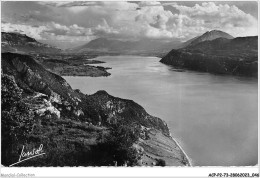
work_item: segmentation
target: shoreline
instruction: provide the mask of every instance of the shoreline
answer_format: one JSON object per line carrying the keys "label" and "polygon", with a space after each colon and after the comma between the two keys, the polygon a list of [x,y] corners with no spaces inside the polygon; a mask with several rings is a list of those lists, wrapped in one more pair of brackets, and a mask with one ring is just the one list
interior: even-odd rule
{"label": "shoreline", "polygon": [[193,166],[192,163],[191,159],[190,158],[186,153],[177,140],[178,139],[173,138],[171,134],[171,132],[169,137],[176,143],[176,144],[180,149],[187,159],[188,161],[188,166]]}

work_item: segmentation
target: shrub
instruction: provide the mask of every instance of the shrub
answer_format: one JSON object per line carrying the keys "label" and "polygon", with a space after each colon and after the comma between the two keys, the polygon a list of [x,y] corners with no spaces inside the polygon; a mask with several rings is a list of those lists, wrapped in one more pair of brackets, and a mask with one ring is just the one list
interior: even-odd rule
{"label": "shrub", "polygon": [[13,155],[11,154],[16,148],[19,142],[23,142],[25,139],[27,134],[32,130],[33,120],[33,114],[29,110],[29,109],[25,103],[21,101],[22,97],[22,91],[16,84],[13,77],[3,74],[1,76],[2,83],[1,81],[1,98],[2,96],[1,105],[1,110],[2,108],[1,115],[2,115],[1,122],[1,128],[2,162],[4,165],[9,164],[12,160]]}
{"label": "shrub", "polygon": [[161,159],[157,159],[156,167],[157,166],[166,166],[166,164],[165,160]]}
{"label": "shrub", "polygon": [[99,166],[115,166],[115,164],[118,166],[123,166],[126,162],[128,166],[133,166],[137,165],[139,154],[135,148],[133,148],[133,144],[138,141],[140,133],[140,130],[137,125],[131,124],[133,125],[131,125],[124,123],[119,123],[117,124],[112,126],[111,131],[110,133],[106,135],[102,135],[100,138],[100,142],[98,144],[93,150],[95,150],[96,160],[95,164]]}

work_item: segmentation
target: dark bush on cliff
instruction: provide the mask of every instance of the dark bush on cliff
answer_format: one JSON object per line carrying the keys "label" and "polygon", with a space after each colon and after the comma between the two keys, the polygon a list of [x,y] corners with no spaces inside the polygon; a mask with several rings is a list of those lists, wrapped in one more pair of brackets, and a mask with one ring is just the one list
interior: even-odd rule
{"label": "dark bush on cliff", "polygon": [[122,166],[126,164],[128,165],[126,166],[133,166],[137,165],[137,161],[139,160],[140,156],[138,152],[134,147],[133,149],[133,144],[137,142],[139,138],[140,134],[140,130],[138,125],[133,124],[131,125],[127,125],[122,122],[114,125],[113,125],[110,133],[106,135],[100,135],[99,140],[100,140],[99,144],[94,148],[95,152],[96,160],[97,160],[95,164],[99,166],[106,166],[113,165]]}
{"label": "dark bush on cliff", "polygon": [[161,159],[157,159],[156,167],[157,166],[166,166],[166,164],[165,160]]}
{"label": "dark bush on cliff", "polygon": [[1,76],[2,83],[1,81],[1,92],[2,90],[1,97],[2,95],[1,104],[2,113],[1,120],[1,134],[2,156],[2,162],[10,162],[12,159],[12,152],[15,147],[18,143],[23,142],[26,135],[32,130],[33,120],[33,114],[29,110],[27,105],[21,101],[22,95],[22,91],[16,84],[13,77],[3,74]]}

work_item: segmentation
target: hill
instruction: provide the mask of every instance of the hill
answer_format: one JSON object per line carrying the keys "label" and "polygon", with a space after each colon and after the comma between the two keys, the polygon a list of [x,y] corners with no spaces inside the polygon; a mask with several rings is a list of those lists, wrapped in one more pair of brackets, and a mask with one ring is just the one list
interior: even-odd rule
{"label": "hill", "polygon": [[201,42],[206,41],[210,41],[218,38],[233,39],[234,37],[229,34],[222,31],[216,30],[211,30],[213,31],[208,31],[200,36],[194,38],[185,42],[186,46],[190,46],[195,45]]}
{"label": "hill", "polygon": [[245,37],[231,38],[230,36],[226,36],[229,38],[217,38],[213,40],[205,40],[200,43],[197,37],[195,40],[185,47],[177,50],[174,49],[162,58],[160,62],[179,68],[183,68],[193,70],[218,74],[226,74],[246,76],[252,76],[257,77],[258,73],[258,36],[250,37]]}
{"label": "hill", "polygon": [[49,45],[41,43],[30,37],[29,37],[26,35],[18,33],[5,32],[1,32],[1,46],[2,52],[7,52],[26,53],[59,53],[62,51],[61,50],[55,47],[53,47]]}

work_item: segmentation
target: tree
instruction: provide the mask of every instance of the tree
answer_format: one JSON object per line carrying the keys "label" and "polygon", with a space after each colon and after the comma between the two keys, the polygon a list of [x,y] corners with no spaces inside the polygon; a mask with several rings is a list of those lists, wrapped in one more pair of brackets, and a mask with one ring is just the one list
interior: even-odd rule
{"label": "tree", "polygon": [[100,141],[96,148],[95,147],[96,163],[93,163],[99,166],[104,166],[115,165],[115,161],[117,164],[117,166],[123,166],[126,162],[128,166],[132,166],[137,165],[138,160],[139,158],[139,154],[135,148],[134,149],[133,144],[137,142],[139,138],[140,134],[140,129],[138,125],[126,123],[121,122],[114,125],[112,125],[110,133],[106,135],[102,135],[100,138]]}

